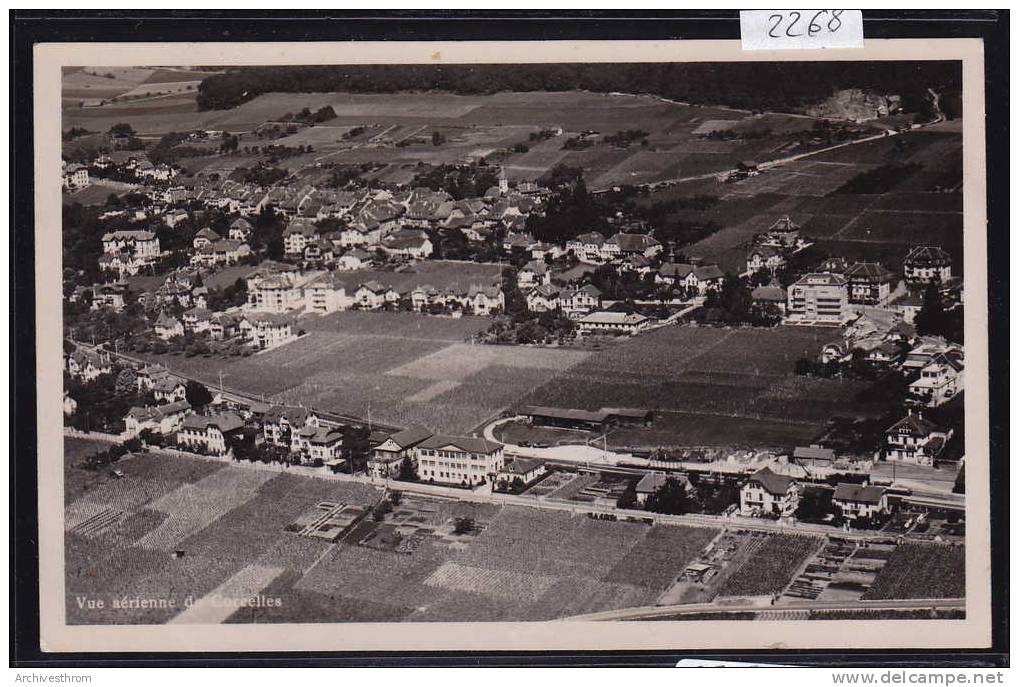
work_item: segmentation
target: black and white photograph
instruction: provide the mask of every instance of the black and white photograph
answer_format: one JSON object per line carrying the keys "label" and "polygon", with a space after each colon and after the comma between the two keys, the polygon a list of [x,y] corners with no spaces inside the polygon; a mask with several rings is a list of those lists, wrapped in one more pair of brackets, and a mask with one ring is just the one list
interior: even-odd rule
{"label": "black and white photograph", "polygon": [[[989,585],[985,229],[981,162],[981,99],[964,98],[972,55],[948,40],[925,53],[872,42],[882,52],[832,51],[837,58],[748,59],[736,48],[684,57],[559,60],[515,50],[519,63],[478,46],[473,60],[447,59],[446,47],[417,51],[401,64],[389,47],[308,51],[260,60],[257,51],[157,51],[145,62],[117,48],[61,52],[54,85],[35,98],[59,91],[59,123],[37,132],[50,164],[37,183],[55,225],[46,227],[51,316],[38,315],[61,359],[39,358],[52,392],[39,402],[55,436],[39,488],[58,499],[45,539],[55,547],[54,587],[41,600],[71,637],[129,636],[230,638],[278,625],[336,648],[361,647],[371,627],[375,649],[441,644],[448,623],[479,640],[498,627],[518,641],[581,647],[617,628],[626,647],[668,642],[805,646],[952,644],[987,637]],[[260,633],[256,649],[289,641]]]}

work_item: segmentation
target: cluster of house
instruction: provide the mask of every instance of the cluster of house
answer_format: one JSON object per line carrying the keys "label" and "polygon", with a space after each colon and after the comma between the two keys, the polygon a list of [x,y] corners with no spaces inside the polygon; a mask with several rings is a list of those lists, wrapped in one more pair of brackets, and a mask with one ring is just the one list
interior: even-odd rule
{"label": "cluster of house", "polygon": [[144,267],[154,264],[161,256],[160,243],[156,234],[152,231],[140,229],[136,230],[120,230],[106,233],[102,237],[103,252],[98,261],[101,272],[116,274],[118,278],[139,273]]}
{"label": "cluster of house", "polygon": [[416,311],[426,311],[430,306],[439,305],[478,315],[490,315],[505,308],[505,297],[500,283],[488,283],[466,280],[438,288],[425,282],[413,283],[400,273],[398,282],[392,279],[395,273],[389,272],[354,273],[314,271],[303,272],[290,266],[277,263],[264,263],[247,277],[248,309],[269,313],[308,312],[322,314],[355,308],[367,310],[376,310],[404,302]]}
{"label": "cluster of house", "polygon": [[[953,429],[942,427],[910,409],[907,415],[886,430],[883,457],[885,461],[930,467],[935,466],[946,444],[953,435]],[[766,467],[754,473],[740,489],[740,513],[749,516],[791,517],[799,505],[805,484],[789,474],[780,474]],[[889,512],[888,488],[880,485],[843,482],[835,486],[832,502],[847,520],[885,515]],[[835,451],[817,446],[798,448],[793,461],[835,464]]]}
{"label": "cluster of house", "polygon": [[801,234],[801,227],[788,216],[782,216],[767,231],[754,237],[752,247],[748,254],[746,274],[751,275],[758,273],[766,269],[774,272],[784,266],[787,262],[788,256],[810,245],[806,238]]}
{"label": "cluster of house", "polygon": [[[912,249],[902,263],[906,289],[900,287],[898,275],[876,262],[858,262],[850,264],[839,258],[829,259],[815,272],[804,275],[789,287],[785,300],[786,319],[788,323],[843,325],[864,308],[885,308],[899,313],[911,323],[919,310],[919,299],[915,293],[911,295],[907,289],[922,287],[934,281],[944,284],[951,283],[951,258],[943,249],[931,246],[921,246]],[[754,298],[779,300],[778,287],[773,284],[754,294]]]}
{"label": "cluster of house", "polygon": [[[777,473],[765,467],[750,476],[740,489],[740,514],[748,516],[767,516],[781,518],[792,518],[798,508],[803,491],[803,485],[790,476]],[[888,491],[885,487],[851,482],[843,482],[836,485],[832,494],[831,503],[847,522],[878,517],[889,512]]]}
{"label": "cluster of house", "polygon": [[200,334],[205,333],[211,340],[220,341],[237,338],[260,350],[273,348],[289,342],[297,338],[298,329],[295,316],[282,313],[244,312],[237,313],[214,312],[203,308],[195,307],[184,312],[179,318],[162,311],[152,326],[155,336],[165,342],[183,336],[187,333]]}
{"label": "cluster of house", "polygon": [[871,310],[852,321],[843,332],[842,337],[821,347],[820,358],[822,363],[846,363],[856,355],[873,364],[900,370],[908,377],[910,394],[919,402],[932,407],[940,406],[951,399],[963,389],[964,355],[962,347],[940,337],[918,336],[914,327],[893,311]]}

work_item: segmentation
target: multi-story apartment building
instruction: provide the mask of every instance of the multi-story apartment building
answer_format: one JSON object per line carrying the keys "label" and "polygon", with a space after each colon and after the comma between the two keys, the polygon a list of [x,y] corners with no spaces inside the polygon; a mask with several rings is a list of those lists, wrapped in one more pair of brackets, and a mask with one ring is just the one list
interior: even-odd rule
{"label": "multi-story apartment building", "polygon": [[502,445],[481,438],[471,437],[458,437],[443,435],[434,435],[418,444],[415,450],[417,460],[419,477],[423,480],[472,486],[485,482],[491,482],[503,468],[505,463]]}
{"label": "multi-story apartment building", "polygon": [[787,319],[792,322],[840,324],[846,321],[850,315],[847,282],[844,277],[825,273],[813,273],[804,276],[788,289]]}

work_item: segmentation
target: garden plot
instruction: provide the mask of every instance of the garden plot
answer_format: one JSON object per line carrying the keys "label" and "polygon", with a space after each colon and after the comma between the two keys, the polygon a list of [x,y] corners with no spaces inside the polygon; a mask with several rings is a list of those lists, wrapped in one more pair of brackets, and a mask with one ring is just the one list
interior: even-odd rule
{"label": "garden plot", "polygon": [[274,473],[264,471],[236,468],[225,468],[194,484],[186,484],[151,503],[149,508],[168,515],[166,520],[139,540],[136,544],[144,548],[170,550],[189,537],[211,524],[234,508],[242,505],[250,499],[259,486],[274,477]]}
{"label": "garden plot", "polygon": [[363,517],[367,511],[366,507],[353,506],[327,501],[323,501],[306,511],[292,523],[287,526],[286,530],[305,537],[315,537],[334,542],[340,538],[357,522]]}

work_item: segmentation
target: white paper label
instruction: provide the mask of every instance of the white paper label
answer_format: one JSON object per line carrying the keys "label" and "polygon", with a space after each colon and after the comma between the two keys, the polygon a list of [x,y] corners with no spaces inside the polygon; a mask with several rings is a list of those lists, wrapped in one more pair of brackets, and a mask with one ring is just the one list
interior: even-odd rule
{"label": "white paper label", "polygon": [[740,12],[742,50],[820,49],[827,48],[863,48],[863,23],[861,10],[749,10]]}

